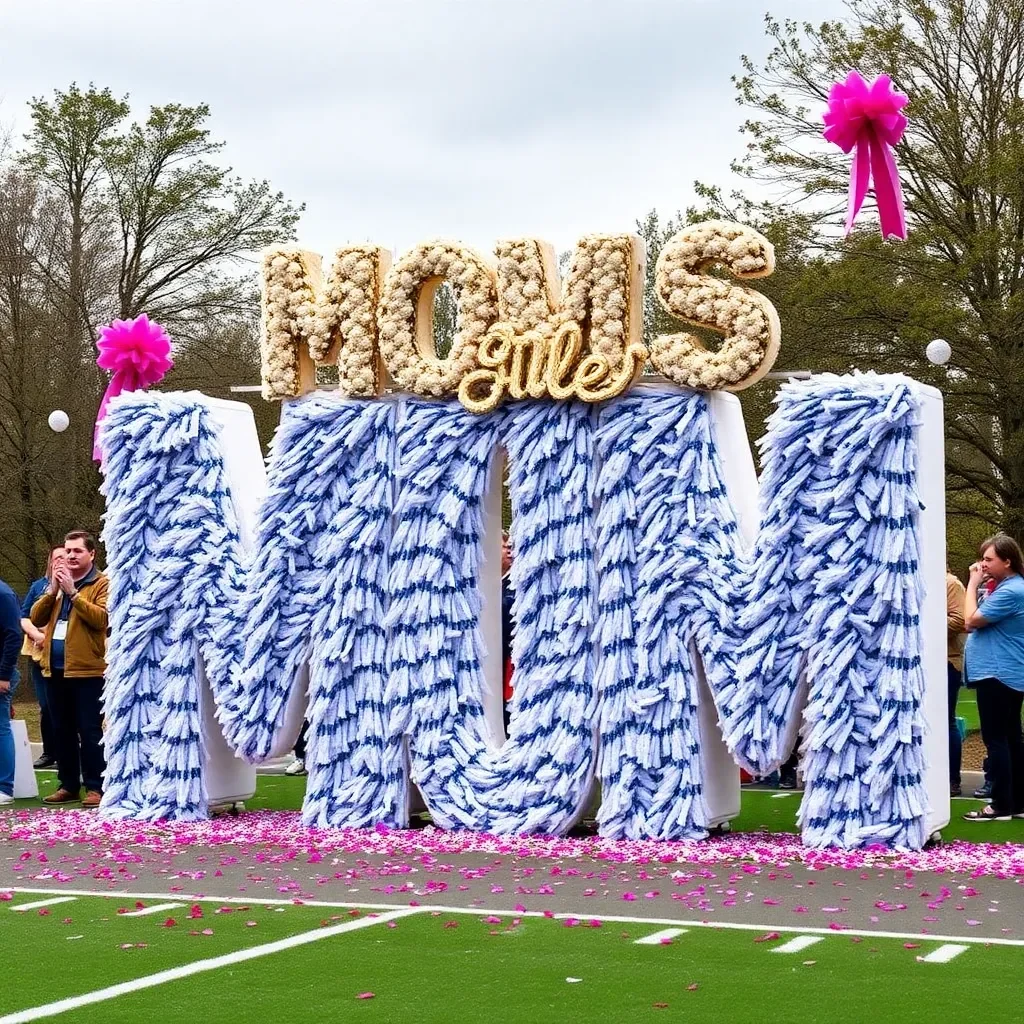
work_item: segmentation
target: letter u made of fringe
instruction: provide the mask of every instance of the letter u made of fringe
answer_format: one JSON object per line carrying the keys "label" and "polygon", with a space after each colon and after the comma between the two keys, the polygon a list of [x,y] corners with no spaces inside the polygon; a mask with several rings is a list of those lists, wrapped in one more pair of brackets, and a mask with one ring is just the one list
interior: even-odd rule
{"label": "letter u made of fringe", "polygon": [[[594,615],[594,572],[590,530],[593,435],[589,410],[581,404],[525,403],[511,405],[491,417],[476,417],[455,404],[406,400],[398,430],[399,480],[389,579],[389,676],[387,704],[409,743],[413,777],[439,825],[505,834],[565,831],[589,794],[593,768],[595,710],[591,637]],[[515,688],[510,737],[500,749],[492,748],[483,714],[479,580],[484,497],[496,447],[507,450],[512,511]]]}

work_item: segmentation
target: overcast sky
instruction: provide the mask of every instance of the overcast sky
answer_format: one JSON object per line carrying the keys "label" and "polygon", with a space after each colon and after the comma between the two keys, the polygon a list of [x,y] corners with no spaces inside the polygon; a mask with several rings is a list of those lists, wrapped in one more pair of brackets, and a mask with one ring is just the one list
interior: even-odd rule
{"label": "overcast sky", "polygon": [[128,93],[140,115],[153,102],[209,103],[213,134],[227,142],[226,157],[243,178],[265,178],[307,209],[300,226],[300,241],[325,254],[343,242],[372,240],[399,249],[429,237],[447,236],[489,251],[498,237],[533,234],[566,249],[584,232],[628,229],[652,206],[668,215],[690,203],[694,178],[729,186],[729,161],[743,151],[731,78],[743,53],[761,58],[769,48],[763,32],[763,14],[818,21],[844,13],[841,0],[298,0],[0,0],[0,122],[25,131],[25,101],[77,81]]}

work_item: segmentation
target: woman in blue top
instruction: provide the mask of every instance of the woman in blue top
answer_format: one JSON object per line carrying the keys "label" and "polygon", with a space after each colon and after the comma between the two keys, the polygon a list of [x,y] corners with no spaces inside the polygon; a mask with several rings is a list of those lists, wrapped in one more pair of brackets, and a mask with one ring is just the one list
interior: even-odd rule
{"label": "woman in blue top", "polygon": [[[1008,820],[1012,817],[1024,818],[1024,737],[1022,733],[1021,712],[1024,701],[1024,557],[1018,544],[1010,537],[1000,533],[981,544],[981,559],[971,567],[965,602],[965,623],[968,636],[964,654],[966,676],[977,688],[977,701],[983,741],[987,748],[992,787],[991,805],[970,813],[964,818],[974,821]],[[995,581],[996,586],[979,607],[978,592],[987,578]]]}

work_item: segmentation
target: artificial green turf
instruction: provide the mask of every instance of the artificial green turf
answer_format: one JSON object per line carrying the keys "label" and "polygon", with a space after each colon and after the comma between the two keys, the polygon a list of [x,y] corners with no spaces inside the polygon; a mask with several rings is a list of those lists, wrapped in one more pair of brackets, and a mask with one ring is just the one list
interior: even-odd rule
{"label": "artificial green turf", "polygon": [[[87,897],[37,910],[17,912],[9,908],[47,898],[36,894],[16,893],[12,901],[0,903],[0,943],[5,970],[0,988],[0,1014],[74,995],[197,960],[253,946],[317,928],[325,918],[348,919],[348,911],[294,906],[267,908],[256,901],[245,909],[234,904],[228,913],[216,913],[221,904],[202,902],[203,918],[189,919],[190,904],[151,916],[132,918],[119,915],[118,909],[136,910],[135,900]],[[174,900],[145,900],[147,906]],[[172,927],[163,926],[168,917],[177,923]],[[212,929],[213,935],[201,934],[204,929]]]}
{"label": "artificial green turf", "polygon": [[980,730],[980,722],[977,705],[976,690],[972,689],[961,688],[958,697],[956,714],[960,717],[964,718],[968,732],[975,732]]}
{"label": "artificial green turf", "polygon": [[[770,949],[795,933],[757,943],[758,933],[693,929],[668,945],[636,946],[633,939],[656,930],[653,926],[607,924],[600,928],[566,927],[559,920],[527,919],[511,930],[508,917],[497,926],[475,916],[437,917],[424,914],[398,920],[393,930],[381,925],[155,987],[72,1012],[74,1024],[124,1024],[201,1016],[204,1024],[252,1019],[256,1007],[260,1021],[308,1024],[342,1020],[389,1022],[522,1022],[546,1024],[664,1020],[814,1024],[818,1022],[931,1022],[940,1016],[948,1020],[1004,1020],[1016,1001],[1021,949],[975,946],[948,964],[926,964],[915,960],[939,945],[933,941],[908,950],[902,941],[832,936],[797,954],[771,954]],[[112,967],[129,962],[110,954],[94,970],[94,988],[122,976]]]}

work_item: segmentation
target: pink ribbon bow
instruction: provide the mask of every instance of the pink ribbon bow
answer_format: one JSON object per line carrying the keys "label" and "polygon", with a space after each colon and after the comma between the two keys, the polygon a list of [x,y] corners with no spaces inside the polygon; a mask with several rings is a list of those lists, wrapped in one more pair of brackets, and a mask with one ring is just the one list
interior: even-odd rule
{"label": "pink ribbon bow", "polygon": [[132,320],[116,320],[100,329],[97,344],[98,351],[97,366],[114,373],[104,394],[99,408],[94,436],[94,460],[103,461],[99,441],[99,431],[110,401],[122,392],[143,389],[160,381],[173,364],[170,339],[163,327],[143,314]]}
{"label": "pink ribbon bow", "polygon": [[901,185],[892,149],[900,142],[907,125],[907,118],[900,112],[908,101],[907,95],[894,91],[889,75],[879,75],[870,86],[858,72],[851,71],[844,82],[834,84],[830,90],[828,110],[824,114],[824,137],[847,153],[854,151],[845,232],[849,233],[868,192],[869,181],[873,184],[883,238],[906,238],[905,213]]}

